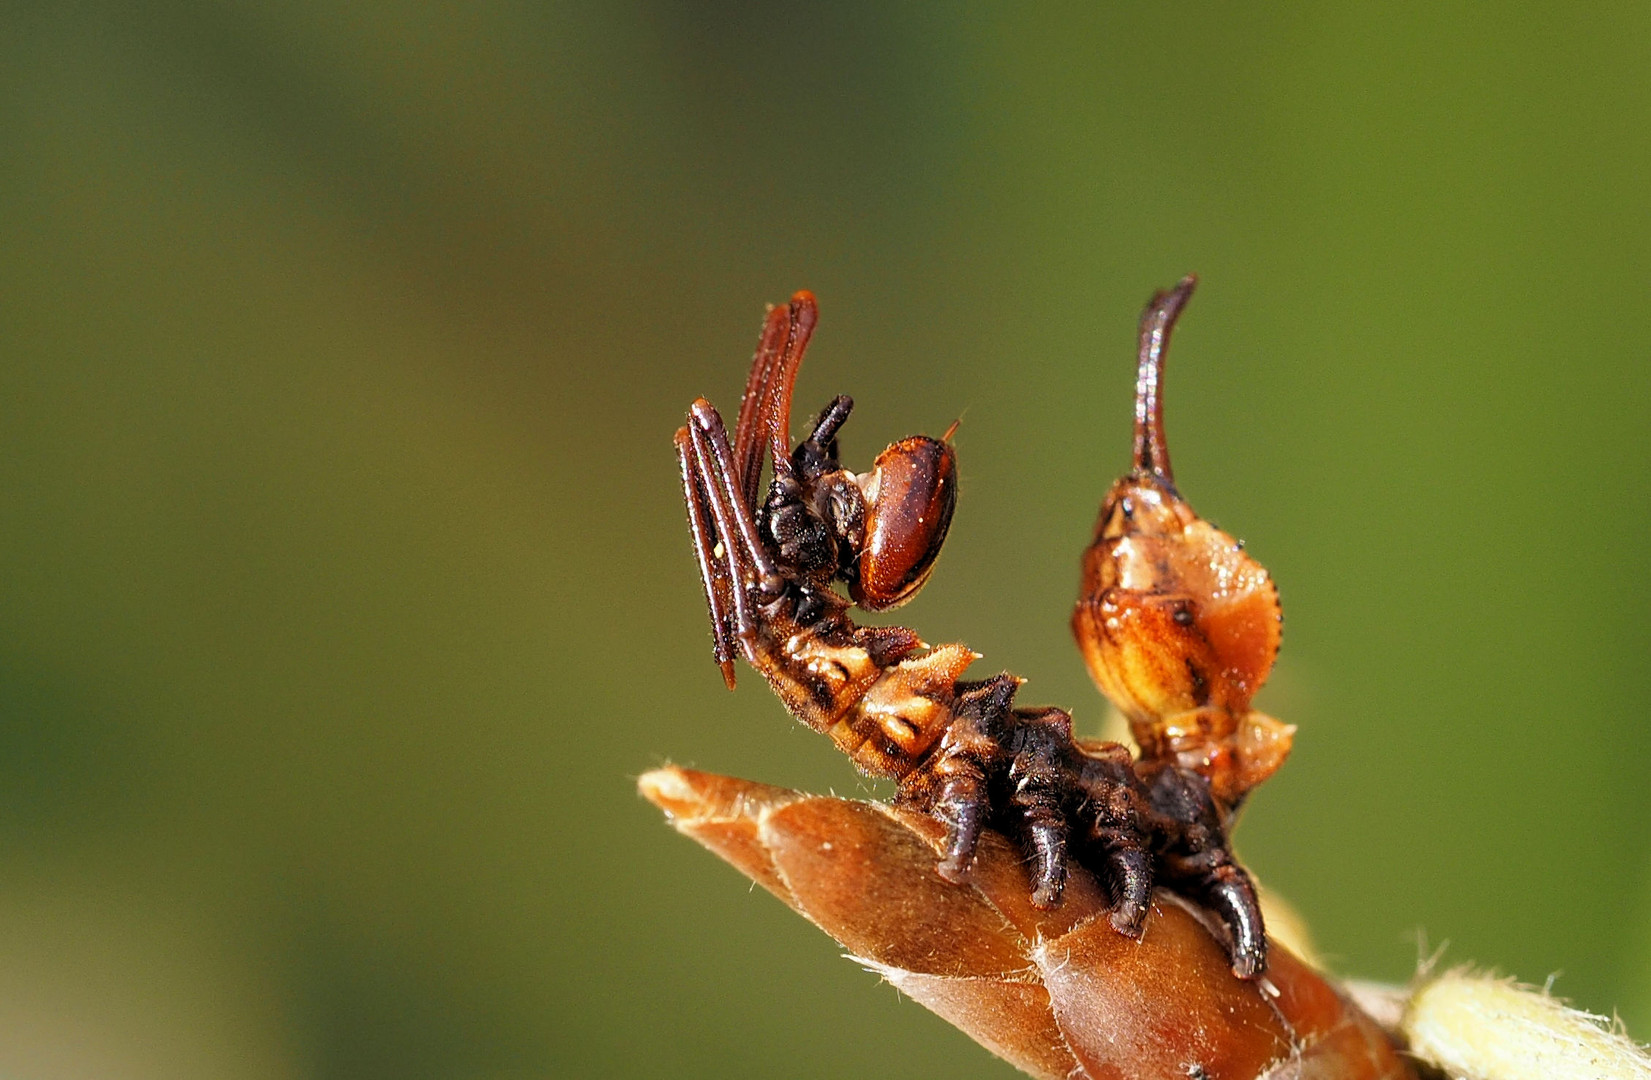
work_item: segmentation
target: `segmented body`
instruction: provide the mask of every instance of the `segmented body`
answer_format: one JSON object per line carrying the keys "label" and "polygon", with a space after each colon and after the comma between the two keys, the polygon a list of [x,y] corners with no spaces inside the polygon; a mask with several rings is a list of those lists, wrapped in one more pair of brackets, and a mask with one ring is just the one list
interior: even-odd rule
{"label": "segmented body", "polygon": [[1228,854],[1225,831],[1201,776],[1151,760],[1134,761],[1128,748],[1116,742],[1075,740],[1070,713],[1054,707],[1016,708],[1011,702],[1020,680],[1005,673],[979,682],[960,679],[978,654],[956,642],[926,650],[914,632],[902,627],[856,627],[840,599],[812,626],[799,626],[789,615],[805,585],[769,605],[745,653],[793,715],[829,738],[865,773],[897,781],[897,802],[931,813],[948,827],[947,855],[940,872],[952,880],[963,880],[983,827],[1023,836],[1031,857],[1034,904],[1051,908],[1061,897],[1070,852],[1114,885],[1113,924],[1123,933],[1138,934],[1148,907],[1155,866],[1163,880],[1194,882],[1194,894],[1216,908],[1245,947],[1264,941],[1250,883]]}
{"label": "segmented body", "polygon": [[[1227,930],[1234,973],[1253,978],[1265,968],[1266,944],[1253,884],[1230,855],[1224,826],[1241,793],[1218,799],[1185,738],[1170,753],[1136,760],[1119,744],[1075,740],[1068,712],[1013,706],[1020,680],[1006,673],[979,682],[961,679],[977,655],[961,643],[927,648],[912,629],[856,627],[834,582],[845,582],[857,605],[878,610],[904,603],[926,580],[950,521],[955,492],[955,460],[949,441],[912,437],[885,450],[872,473],[851,475],[837,463],[837,435],[853,404],[839,396],[822,413],[811,435],[793,450],[788,436],[791,385],[816,318],[813,297],[800,292],[786,308],[771,311],[758,348],[732,440],[715,408],[701,398],[676,436],[691,529],[712,620],[715,654],[731,689],[735,652],[758,669],[793,716],[826,735],[865,772],[896,780],[899,802],[932,814],[947,827],[946,855],[937,869],[949,881],[965,880],[983,829],[991,826],[1020,839],[1030,858],[1031,900],[1044,909],[1060,903],[1070,855],[1097,873],[1111,888],[1111,924],[1124,935],[1141,935],[1156,880],[1215,910]],[[769,448],[774,478],[758,504],[763,446]],[[1141,685],[1141,665],[1132,658],[1124,674]],[[1168,330],[1155,338],[1155,366]]]}

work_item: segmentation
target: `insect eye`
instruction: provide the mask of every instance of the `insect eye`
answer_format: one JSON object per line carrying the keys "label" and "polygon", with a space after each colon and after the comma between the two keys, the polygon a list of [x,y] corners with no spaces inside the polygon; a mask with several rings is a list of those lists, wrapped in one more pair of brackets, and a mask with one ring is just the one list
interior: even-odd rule
{"label": "insect eye", "polygon": [[956,454],[950,444],[924,436],[911,436],[892,445],[879,455],[864,487],[867,502],[865,536],[849,591],[855,602],[863,608],[876,611],[896,607],[910,599],[927,580],[948,531],[956,500]]}

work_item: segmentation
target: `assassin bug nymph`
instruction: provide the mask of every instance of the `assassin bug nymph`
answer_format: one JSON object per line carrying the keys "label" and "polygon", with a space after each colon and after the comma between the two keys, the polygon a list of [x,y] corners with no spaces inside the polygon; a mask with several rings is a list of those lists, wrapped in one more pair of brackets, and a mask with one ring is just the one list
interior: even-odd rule
{"label": "assassin bug nymph", "polygon": [[[831,738],[863,772],[897,781],[896,803],[930,814],[947,829],[941,877],[965,881],[984,827],[1018,838],[1028,856],[1033,904],[1046,910],[1060,904],[1070,856],[1094,872],[1111,891],[1111,926],[1132,938],[1143,934],[1155,883],[1211,908],[1225,928],[1232,971],[1241,978],[1256,978],[1266,967],[1266,939],[1253,882],[1231,854],[1226,832],[1246,792],[1278,767],[1294,730],[1247,708],[1278,648],[1279,608],[1271,580],[1228,536],[1199,519],[1176,492],[1163,435],[1160,382],[1170,332],[1195,283],[1190,276],[1149,303],[1141,319],[1134,466],[1108,493],[1090,550],[1073,627],[1096,682],[1129,719],[1143,752],[1137,760],[1122,744],[1074,738],[1067,711],[1012,703],[1021,680],[1007,673],[972,682],[960,678],[978,656],[961,643],[930,648],[909,628],[856,626],[848,616],[852,605],[879,612],[909,601],[927,579],[948,530],[956,500],[956,457],[949,438],[908,437],[885,449],[869,473],[850,473],[839,462],[838,435],[853,406],[846,395],[829,402],[802,443],[790,445],[791,389],[818,316],[814,297],[803,291],[767,314],[732,436],[709,401],[696,399],[675,438],[693,542],[710,614],[716,660],[732,689],[736,653],[758,670],[795,717]],[[765,450],[773,472],[765,494],[760,481]]]}

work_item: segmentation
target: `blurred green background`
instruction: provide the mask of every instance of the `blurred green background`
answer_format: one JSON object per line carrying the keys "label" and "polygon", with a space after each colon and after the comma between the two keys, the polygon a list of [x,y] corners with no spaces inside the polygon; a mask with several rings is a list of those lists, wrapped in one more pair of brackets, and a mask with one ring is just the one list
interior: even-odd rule
{"label": "blurred green background", "polygon": [[812,287],[824,310],[798,410],[844,390],[861,402],[844,447],[861,464],[892,438],[961,418],[962,502],[935,579],[902,620],[1031,678],[1022,700],[1069,705],[1092,732],[1103,713],[1065,628],[1096,501],[1127,458],[1135,315],[1151,290],[1195,269],[1205,282],[1176,339],[1168,421],[1182,490],[1275,572],[1288,613],[1284,655],[1261,706],[1301,727],[1292,763],[1254,800],[1238,839],[1257,872],[1301,907],[1339,970],[1402,981],[1427,946],[1536,981],[1651,1037],[1651,858],[1647,419],[1651,419],[1651,9],[1644,5],[1071,5],[1059,10],[683,3],[378,5],[81,3],[9,5],[0,26],[0,1072],[39,1077],[1011,1076],[1011,1070],[841,957],[833,943],[659,822],[633,777],[666,760],[817,790],[869,791],[825,741],[792,722],[749,672],[734,696],[718,680],[680,508],[670,436],[695,394],[734,409],[765,302]]}

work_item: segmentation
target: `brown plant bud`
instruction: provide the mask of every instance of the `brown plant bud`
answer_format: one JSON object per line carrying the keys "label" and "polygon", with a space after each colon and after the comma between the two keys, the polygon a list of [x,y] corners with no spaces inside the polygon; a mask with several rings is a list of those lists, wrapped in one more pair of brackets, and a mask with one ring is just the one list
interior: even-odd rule
{"label": "brown plant bud", "polygon": [[994,832],[984,835],[968,883],[950,884],[935,872],[945,841],[945,827],[925,814],[878,804],[815,795],[669,766],[641,776],[638,787],[681,831],[715,852],[840,942],[857,960],[1024,1072],[1050,1080],[1286,1080],[1369,1080],[1415,1078],[1382,1030],[1315,971],[1274,942],[1265,978],[1247,982],[1233,977],[1219,922],[1166,890],[1157,890],[1141,941],[1119,934],[1110,926],[1107,893],[1084,869],[1071,866],[1063,904],[1052,910],[1036,909],[1018,847]]}

